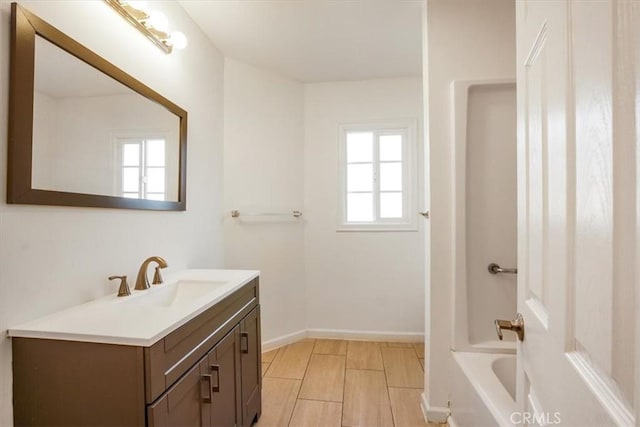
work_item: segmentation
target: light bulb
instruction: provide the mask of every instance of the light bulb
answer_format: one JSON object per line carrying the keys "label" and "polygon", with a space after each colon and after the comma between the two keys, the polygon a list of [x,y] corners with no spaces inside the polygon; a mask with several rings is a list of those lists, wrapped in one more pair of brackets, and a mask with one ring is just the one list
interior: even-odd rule
{"label": "light bulb", "polygon": [[167,31],[169,24],[168,19],[164,13],[157,11],[152,11],[147,21],[146,20],[147,24],[159,31]]}
{"label": "light bulb", "polygon": [[177,31],[172,33],[171,34],[168,41],[172,46],[173,48],[178,49],[185,49],[188,43],[187,38],[182,32]]}

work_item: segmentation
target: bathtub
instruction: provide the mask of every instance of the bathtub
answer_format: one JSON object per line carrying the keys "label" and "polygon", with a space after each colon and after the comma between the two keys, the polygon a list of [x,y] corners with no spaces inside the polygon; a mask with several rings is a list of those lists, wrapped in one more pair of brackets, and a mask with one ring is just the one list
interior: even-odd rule
{"label": "bathtub", "polygon": [[512,354],[461,352],[452,352],[454,363],[452,371],[453,383],[451,402],[451,416],[449,420],[450,427],[459,427],[470,426],[477,427],[510,426],[514,425],[510,420],[511,414],[517,410],[515,399],[516,377],[516,356]]}

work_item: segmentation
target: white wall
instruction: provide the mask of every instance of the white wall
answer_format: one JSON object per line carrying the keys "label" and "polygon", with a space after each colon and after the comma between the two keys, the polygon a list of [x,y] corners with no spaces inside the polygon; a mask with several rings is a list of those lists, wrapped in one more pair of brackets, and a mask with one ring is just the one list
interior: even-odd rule
{"label": "white wall", "polygon": [[12,426],[11,363],[11,345],[4,332],[8,327],[117,290],[118,284],[107,281],[107,276],[114,274],[134,275],[142,260],[151,255],[164,255],[172,269],[191,267],[221,267],[223,263],[222,234],[222,192],[223,58],[178,5],[172,2],[151,2],[153,7],[164,11],[173,25],[189,36],[189,48],[166,56],[103,2],[54,1],[25,1],[21,3],[39,16],[187,110],[189,114],[187,212],[164,212],[79,208],[6,205],[6,154],[9,54],[9,1],[0,0],[0,208],[0,381],[0,425]]}
{"label": "white wall", "polygon": [[225,170],[224,178],[225,208],[224,229],[225,267],[259,269],[261,273],[260,291],[261,295],[262,339],[268,341],[305,329],[304,282],[304,256],[303,233],[306,214],[299,220],[288,217],[277,218],[261,217],[232,219],[229,212],[235,209],[244,212],[290,212],[303,209],[303,137],[303,84],[231,59],[225,59],[224,146]]}
{"label": "white wall", "polygon": [[514,2],[510,0],[487,0],[480,2],[471,2],[467,0],[427,0],[427,24],[424,29],[427,42],[424,46],[424,64],[427,64],[428,121],[430,152],[430,182],[431,238],[430,261],[431,269],[427,298],[430,304],[426,311],[429,317],[426,321],[427,370],[429,374],[426,379],[425,394],[427,407],[446,413],[450,389],[450,347],[452,325],[451,302],[453,258],[452,247],[452,195],[453,187],[450,103],[450,83],[455,80],[467,80],[509,78],[515,78],[515,19]]}
{"label": "white wall", "polygon": [[[338,213],[338,124],[414,118],[419,122],[418,145],[421,158],[422,83],[420,78],[399,78],[364,81],[309,84],[305,86],[305,148],[304,152],[305,210],[305,268],[308,327],[312,330],[329,330],[329,335],[347,331],[388,334],[409,333],[420,339],[423,333],[424,305],[424,221],[419,217],[419,231],[407,232],[336,232]],[[422,170],[418,167],[418,176],[422,176]],[[422,182],[417,191],[422,194]]]}
{"label": "white wall", "polygon": [[[424,309],[424,246],[422,232],[336,232],[338,191],[338,124],[403,118],[421,119],[422,91],[420,78],[391,79],[306,85],[228,58],[225,62],[225,220],[225,266],[229,268],[255,268],[261,270],[262,327],[263,341],[268,346],[282,344],[306,332],[338,336],[348,330],[362,337],[371,332],[386,337],[409,332],[416,340],[422,338]],[[298,220],[242,217],[242,212],[287,212],[301,209],[304,215]],[[241,212],[240,218],[232,219],[228,213],[235,208]]]}

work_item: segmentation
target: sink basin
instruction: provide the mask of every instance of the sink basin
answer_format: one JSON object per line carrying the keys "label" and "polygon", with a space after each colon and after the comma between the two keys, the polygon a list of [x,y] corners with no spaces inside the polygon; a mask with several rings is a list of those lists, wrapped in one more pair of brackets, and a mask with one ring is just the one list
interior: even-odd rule
{"label": "sink basin", "polygon": [[13,337],[42,338],[126,345],[149,346],[209,308],[258,276],[259,271],[239,270],[194,270],[175,272],[168,271],[165,277],[165,283],[151,286],[149,290],[133,291],[131,296],[117,297],[115,292],[106,296],[9,329],[8,334]]}
{"label": "sink basin", "polygon": [[173,307],[189,305],[208,295],[213,292],[219,291],[229,282],[225,281],[189,280],[180,280],[175,283],[164,285],[158,285],[158,289],[155,289],[147,295],[144,295],[138,300],[130,302],[137,304],[171,308]]}

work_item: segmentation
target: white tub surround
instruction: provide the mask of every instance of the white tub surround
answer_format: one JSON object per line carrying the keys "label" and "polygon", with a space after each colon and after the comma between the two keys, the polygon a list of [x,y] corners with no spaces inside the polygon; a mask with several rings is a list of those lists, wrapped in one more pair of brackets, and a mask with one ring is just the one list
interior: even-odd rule
{"label": "white tub surround", "polygon": [[455,175],[454,182],[454,255],[452,274],[454,280],[452,341],[454,350],[505,353],[515,353],[515,334],[505,334],[504,341],[498,340],[493,324],[494,319],[511,319],[516,312],[516,274],[489,274],[487,267],[491,262],[511,269],[517,265],[516,251],[516,94],[515,79],[494,79],[455,81],[451,84],[452,125],[451,132]]}
{"label": "white tub surround", "polygon": [[491,274],[488,267],[493,262],[507,268],[515,268],[517,263],[516,161],[516,87],[513,79],[454,81],[451,86],[453,160],[454,164],[454,232],[452,276],[454,280],[452,299],[453,327],[451,331],[452,353],[455,361],[451,399],[451,414],[454,425],[511,425],[509,418],[515,409],[515,334],[504,334],[504,340],[498,340],[494,325],[495,319],[511,319],[516,311],[516,275],[504,273]]}
{"label": "white tub surround", "polygon": [[483,353],[452,352],[454,360],[453,375],[452,410],[450,425],[459,427],[468,426],[478,427],[501,426],[512,426],[511,414],[518,410],[514,399],[516,375],[516,355]]}
{"label": "white tub surround", "polygon": [[197,316],[252,280],[259,276],[259,272],[250,270],[186,270],[179,272],[167,272],[165,284],[153,285],[149,290],[133,291],[131,296],[121,297],[110,295],[91,301],[9,329],[7,334],[12,337],[38,338],[148,347]]}

